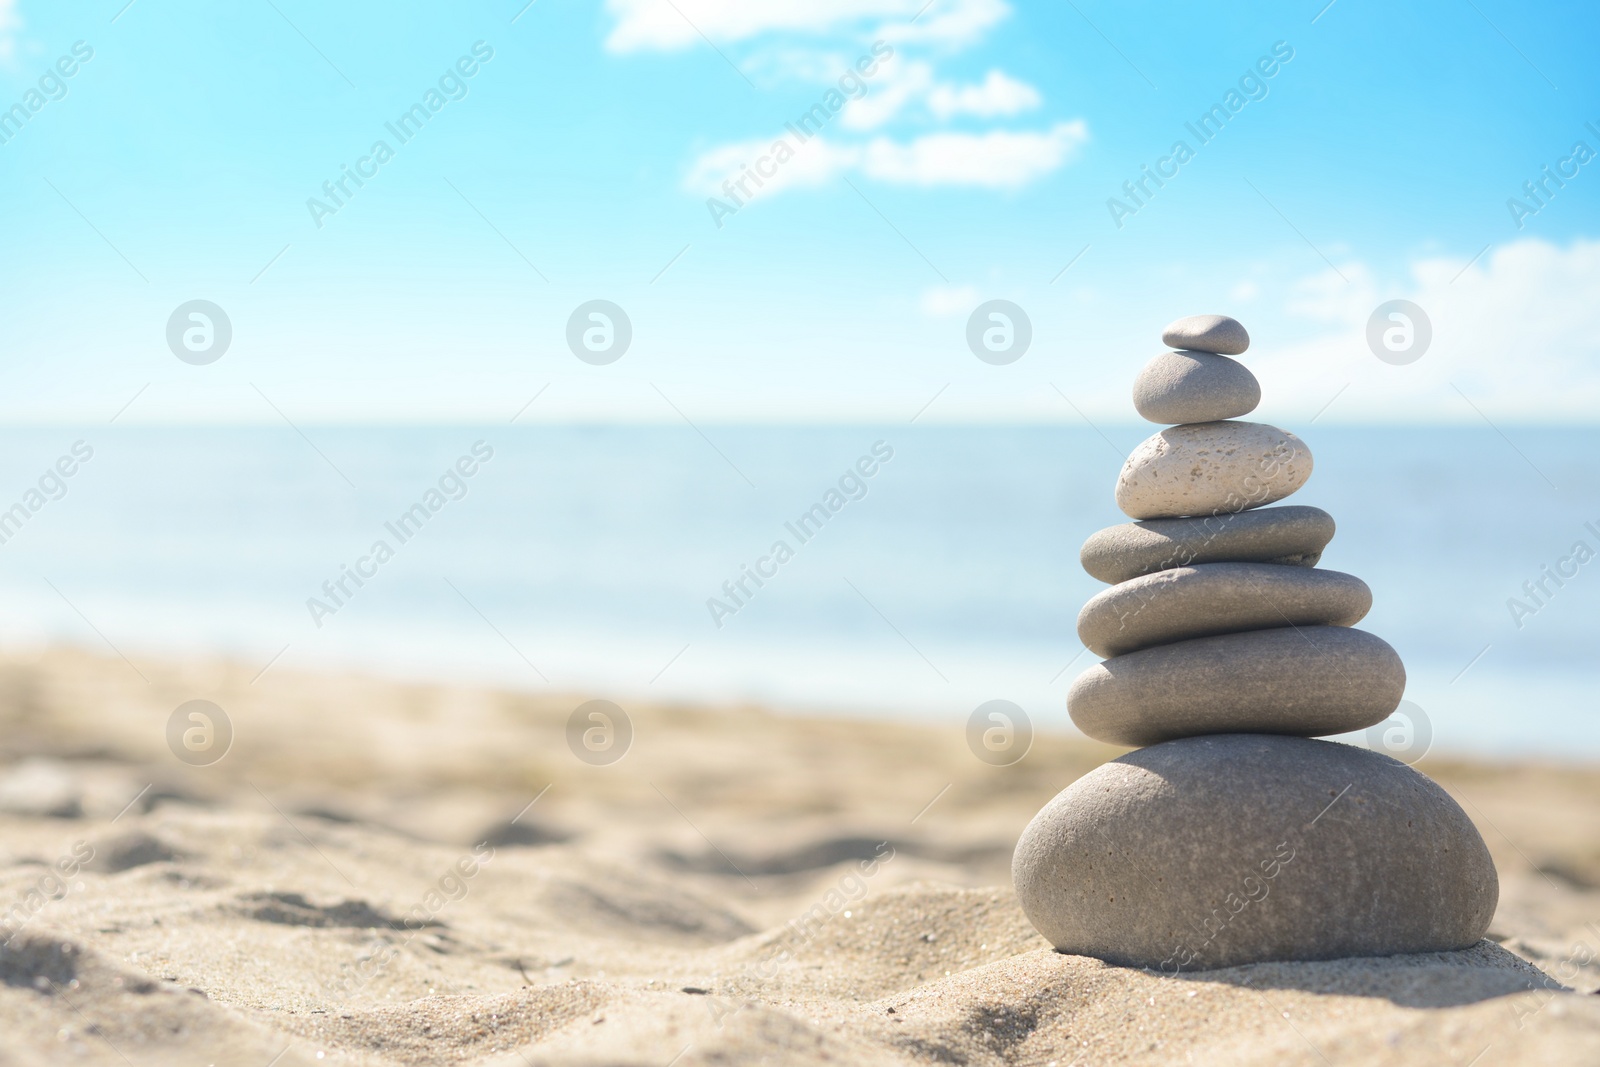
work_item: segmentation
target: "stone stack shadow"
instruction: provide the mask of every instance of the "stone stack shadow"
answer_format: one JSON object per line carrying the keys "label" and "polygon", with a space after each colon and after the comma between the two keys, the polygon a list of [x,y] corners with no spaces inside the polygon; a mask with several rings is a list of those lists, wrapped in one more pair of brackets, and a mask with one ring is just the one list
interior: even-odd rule
{"label": "stone stack shadow", "polygon": [[1483,937],[1498,899],[1497,876],[1483,841],[1463,811],[1432,781],[1397,761],[1367,749],[1312,739],[1374,726],[1395,711],[1405,690],[1405,671],[1397,652],[1377,636],[1352,628],[1371,608],[1371,590],[1357,577],[1316,567],[1336,528],[1329,513],[1307,506],[1271,506],[1304,486],[1312,471],[1312,455],[1298,436],[1265,424],[1239,421],[1261,401],[1259,382],[1236,357],[1250,345],[1242,324],[1209,314],[1179,320],[1162,333],[1172,350],[1153,357],[1134,382],[1134,404],[1144,419],[1167,425],[1132,451],[1116,483],[1116,502],[1135,521],[1096,532],[1082,547],[1084,569],[1111,586],[1087,602],[1077,621],[1082,643],[1105,660],[1079,675],[1067,696],[1072,721],[1091,738],[1142,748],[1092,771],[1056,796],[1023,831],[1013,862],[1013,880],[1028,918],[1059,950],[1173,972],[1257,962],[1459,949]]}

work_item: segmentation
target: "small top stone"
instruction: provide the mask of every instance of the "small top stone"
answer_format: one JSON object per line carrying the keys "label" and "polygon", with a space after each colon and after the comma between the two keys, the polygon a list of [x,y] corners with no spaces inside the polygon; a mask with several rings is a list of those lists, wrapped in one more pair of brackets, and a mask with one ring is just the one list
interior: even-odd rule
{"label": "small top stone", "polygon": [[1195,315],[1180,319],[1168,325],[1163,331],[1162,342],[1173,348],[1227,355],[1239,355],[1249,347],[1249,336],[1241,323],[1231,317],[1216,315]]}

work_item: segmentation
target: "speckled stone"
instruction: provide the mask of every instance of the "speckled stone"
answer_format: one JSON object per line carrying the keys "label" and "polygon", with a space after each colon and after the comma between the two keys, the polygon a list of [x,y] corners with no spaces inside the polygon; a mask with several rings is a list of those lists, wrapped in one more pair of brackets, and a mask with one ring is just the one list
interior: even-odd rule
{"label": "speckled stone", "polygon": [[1180,319],[1170,324],[1162,332],[1162,342],[1173,348],[1227,355],[1238,355],[1248,350],[1249,336],[1242,324],[1230,317],[1218,315],[1195,315]]}
{"label": "speckled stone", "polygon": [[1078,616],[1077,632],[1084,644],[1097,655],[1111,657],[1158,645],[1205,636],[1286,626],[1352,626],[1368,613],[1373,599],[1369,587],[1357,577],[1337,571],[1258,563],[1229,562],[1168,569],[1129,580],[1099,593],[1086,604]]}
{"label": "speckled stone", "polygon": [[1460,807],[1438,785],[1390,757],[1357,747],[1309,739],[1237,734],[1182,739],[1129,753],[1086,774],[1055,797],[1024,830],[1013,858],[1012,876],[1020,903],[1035,927],[1060,951],[1171,973],[1260,962],[1443,951],[1467,948],[1485,934],[1498,900],[1497,872],[1481,837]]}
{"label": "speckled stone", "polygon": [[1384,720],[1400,704],[1407,676],[1398,654],[1383,640],[1365,631],[1335,626],[1263,629],[1187,640],[1147,648],[1108,659],[1083,671],[1070,688],[1067,701],[1071,720],[1088,736],[1109,743],[1136,746],[1203,734],[1250,732],[1316,736],[1363,729]]}
{"label": "speckled stone", "polygon": [[1262,394],[1258,381],[1248,368],[1227,356],[1203,352],[1185,351],[1164,353],[1154,356],[1142,369],[1133,384],[1133,400],[1138,413],[1150,422],[1177,424],[1205,422],[1237,418],[1250,413],[1259,403]]}
{"label": "speckled stone", "polygon": [[1313,465],[1310,451],[1299,437],[1270,425],[1239,421],[1222,421],[1169,427],[1157,432],[1134,449],[1121,471],[1114,491],[1119,508],[1135,520],[1233,513],[1272,503],[1297,491],[1309,478]]}
{"label": "speckled stone", "polygon": [[1171,567],[1229,561],[1274,563],[1312,567],[1335,533],[1335,521],[1326,511],[1310,506],[1288,505],[1199,518],[1164,519],[1121,524],[1096,531],[1083,545],[1079,556],[1085,570],[1099,581],[1115,583]]}

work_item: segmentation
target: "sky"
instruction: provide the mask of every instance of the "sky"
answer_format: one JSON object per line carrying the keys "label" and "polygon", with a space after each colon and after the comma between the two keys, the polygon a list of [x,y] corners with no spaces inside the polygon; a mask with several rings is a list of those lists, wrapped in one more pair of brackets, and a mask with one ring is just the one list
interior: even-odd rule
{"label": "sky", "polygon": [[[1234,4],[1112,3],[1101,0],[485,0],[448,5],[176,0],[0,1],[0,345],[0,418],[12,423],[237,423],[578,422],[717,423],[903,421],[946,423],[1132,421],[1128,385],[1169,321],[1193,313],[1230,313],[1249,327],[1265,417],[1290,422],[1595,423],[1600,406],[1600,72],[1591,57],[1600,15],[1591,5],[1446,0],[1396,7],[1359,0]],[[1008,361],[978,358],[968,335],[1000,324],[979,306],[997,299],[1026,316],[1027,349]],[[1380,358],[1368,335],[1412,336],[1405,362]]]}

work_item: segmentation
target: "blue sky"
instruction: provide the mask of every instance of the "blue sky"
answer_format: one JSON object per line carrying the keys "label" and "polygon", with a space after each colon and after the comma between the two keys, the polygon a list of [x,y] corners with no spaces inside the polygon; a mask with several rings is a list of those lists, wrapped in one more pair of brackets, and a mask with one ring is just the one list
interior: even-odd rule
{"label": "blue sky", "polygon": [[[1458,0],[1393,8],[1364,1],[1219,5],[1000,0],[634,0],[320,5],[301,0],[125,0],[67,5],[0,0],[0,108],[23,105],[0,147],[2,342],[0,417],[17,422],[256,422],[321,422],[506,421],[536,395],[522,419],[726,422],[872,420],[985,421],[1132,420],[1127,386],[1173,317],[1228,312],[1250,327],[1265,419],[1338,421],[1593,422],[1600,407],[1600,166],[1600,71],[1591,57],[1600,15],[1585,5]],[[978,361],[965,343],[968,315],[990,298],[1021,305],[1034,328],[1029,352],[1004,367]],[[604,367],[577,360],[564,340],[569,315],[593,298],[624,307],[634,327],[629,351]],[[1404,367],[1378,361],[1364,339],[1373,309],[1392,298],[1416,302],[1432,321],[1431,348]],[[234,336],[223,358],[201,367],[175,359],[165,335],[174,308],[199,298],[224,308]],[[784,137],[795,150],[758,194],[716,219],[707,201]],[[846,78],[847,103],[803,143],[787,129]],[[372,174],[330,214],[307,207],[346,166]],[[433,89],[440,107],[404,144],[386,127]],[[1233,90],[1238,108],[1204,144],[1189,127]],[[1123,184],[1168,166],[1167,183],[1131,204]],[[382,139],[393,158],[364,164]],[[1193,158],[1164,164],[1183,140]]]}

